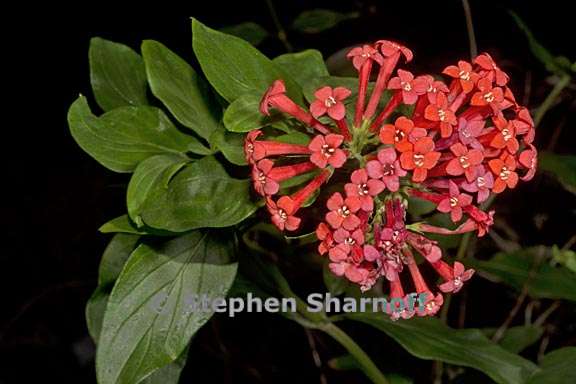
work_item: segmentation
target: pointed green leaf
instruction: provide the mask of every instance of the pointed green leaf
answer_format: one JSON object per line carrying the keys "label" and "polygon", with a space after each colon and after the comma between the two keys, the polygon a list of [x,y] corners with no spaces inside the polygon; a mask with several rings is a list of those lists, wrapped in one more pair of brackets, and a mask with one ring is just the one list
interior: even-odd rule
{"label": "pointed green leaf", "polygon": [[90,78],[95,97],[99,105],[105,112],[118,107],[143,105],[147,105],[146,90],[146,76],[142,59],[134,50],[122,44],[96,37],[90,40],[89,54],[90,70]]}
{"label": "pointed green leaf", "polygon": [[479,329],[466,329],[456,330],[448,327],[435,318],[416,318],[395,322],[380,313],[349,313],[347,317],[367,324],[382,331],[397,341],[409,352],[418,358],[442,361],[447,363],[469,367],[482,371],[496,382],[502,384],[518,384],[525,383],[527,379],[537,368],[533,363],[519,356],[509,352],[488,340]]}
{"label": "pointed green leaf", "polygon": [[303,89],[311,79],[329,76],[329,73],[324,62],[321,52],[311,49],[299,52],[283,54],[273,59],[274,63],[289,73],[295,81],[297,81]]}
{"label": "pointed green leaf", "polygon": [[128,215],[126,214],[113,219],[107,222],[101,226],[98,230],[102,233],[117,233],[138,234],[142,235],[148,233],[144,230],[138,229],[136,225],[132,221]]}
{"label": "pointed green leaf", "polygon": [[140,216],[141,210],[150,195],[154,195],[156,190],[163,190],[167,188],[169,183],[172,178],[188,161],[179,156],[169,155],[159,155],[148,158],[139,164],[131,178],[129,183],[126,197],[129,216],[139,228],[144,224]]}
{"label": "pointed green leaf", "polygon": [[570,155],[560,155],[550,152],[539,152],[539,168],[544,171],[554,175],[563,186],[569,191],[576,194],[576,156]]}
{"label": "pointed green leaf", "polygon": [[237,264],[232,262],[234,241],[229,234],[222,232],[195,231],[171,240],[160,246],[141,244],[130,256],[111,293],[104,319],[96,361],[97,376],[99,384],[129,384],[138,383],[155,371],[178,359],[187,346],[190,339],[213,315],[213,307],[205,311],[194,311],[193,303],[198,295],[212,299],[225,297],[236,275]]}
{"label": "pointed green leaf", "polygon": [[572,383],[576,382],[576,347],[564,347],[550,352],[544,356],[540,365],[541,371],[537,372],[526,384],[551,384]]}
{"label": "pointed green leaf", "polygon": [[227,130],[233,132],[248,132],[255,129],[258,129],[271,124],[275,121],[274,116],[266,116],[261,114],[259,108],[262,97],[262,95],[254,94],[247,94],[236,99],[229,105],[224,114],[223,121]]}
{"label": "pointed green leaf", "polygon": [[80,147],[97,161],[109,169],[118,172],[132,172],[139,163],[149,157],[159,154],[174,154],[185,158],[184,153],[192,149],[191,144],[199,141],[193,137],[181,133],[164,114],[160,109],[145,106],[135,107],[121,107],[106,113],[100,117],[94,116],[91,112],[85,97],[81,96],[71,105],[68,114],[68,123],[72,135]]}
{"label": "pointed green leaf", "polygon": [[219,124],[218,120],[219,108],[214,102],[205,83],[189,64],[162,44],[152,40],[145,40],[142,45],[142,52],[146,68],[147,75],[153,95],[160,99],[181,124],[191,129],[205,139],[209,139],[210,135],[218,128]]}
{"label": "pointed green leaf", "polygon": [[257,208],[250,198],[250,181],[231,178],[226,172],[220,163],[213,157],[206,157],[196,162],[188,164],[177,173],[164,189],[156,189],[151,192],[141,210],[141,215],[143,222],[152,227],[177,232],[187,231],[192,229],[208,227],[225,227],[237,224],[252,214]]}
{"label": "pointed green leaf", "polygon": [[568,269],[561,265],[553,266],[547,261],[542,261],[533,271],[533,265],[538,262],[538,255],[545,251],[542,247],[534,247],[520,250],[513,253],[498,253],[491,260],[485,261],[481,261],[472,259],[468,260],[468,264],[480,272],[495,280],[508,284],[520,291],[529,278],[528,285],[528,292],[531,297],[539,298],[562,299],[576,301],[576,281],[573,274]]}
{"label": "pointed green leaf", "polygon": [[211,29],[194,18],[192,22],[193,36],[193,49],[207,79],[220,95],[230,102],[247,93],[263,95],[267,88],[277,79],[284,79],[288,94],[297,102],[301,102],[301,88],[292,80],[289,75],[247,42],[239,38]]}
{"label": "pointed green leaf", "polygon": [[214,148],[222,152],[222,153],[226,159],[233,164],[242,166],[247,164],[243,148],[245,135],[243,134],[232,132],[228,132],[224,130],[218,130],[213,135],[210,140]]}

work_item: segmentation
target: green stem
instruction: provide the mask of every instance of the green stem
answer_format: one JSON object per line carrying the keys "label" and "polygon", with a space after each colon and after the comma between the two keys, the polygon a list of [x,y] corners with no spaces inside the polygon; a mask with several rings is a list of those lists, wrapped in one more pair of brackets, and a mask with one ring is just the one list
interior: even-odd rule
{"label": "green stem", "polygon": [[466,23],[469,41],[469,45],[471,60],[473,60],[477,55],[477,50],[478,52],[477,46],[474,29],[471,10],[468,0],[462,0],[462,4],[463,6],[466,19]]}
{"label": "green stem", "polygon": [[546,98],[538,108],[536,111],[534,121],[534,126],[538,127],[544,116],[551,107],[558,97],[564,88],[565,88],[570,84],[571,76],[565,73],[556,84]]}
{"label": "green stem", "polygon": [[389,382],[383,374],[359,345],[349,336],[342,330],[333,323],[326,323],[318,328],[328,334],[341,344],[354,358],[361,367],[366,376],[375,384],[388,384]]}
{"label": "green stem", "polygon": [[266,0],[267,5],[269,9],[273,22],[277,30],[277,35],[278,39],[282,42],[287,52],[292,52],[293,48],[287,38],[287,35],[279,19],[272,0]]}

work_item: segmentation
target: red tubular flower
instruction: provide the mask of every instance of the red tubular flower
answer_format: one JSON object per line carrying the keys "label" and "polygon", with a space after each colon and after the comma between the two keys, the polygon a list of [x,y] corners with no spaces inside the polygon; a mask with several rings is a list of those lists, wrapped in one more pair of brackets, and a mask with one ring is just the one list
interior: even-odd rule
{"label": "red tubular flower", "polygon": [[377,62],[379,65],[383,65],[384,59],[380,53],[373,47],[369,45],[362,45],[364,46],[354,48],[347,53],[347,58],[351,59],[354,66],[359,72],[359,84],[354,121],[354,125],[359,126],[364,110],[365,99],[373,61]]}
{"label": "red tubular flower", "polygon": [[440,93],[444,93],[445,94],[449,92],[448,86],[443,82],[439,80],[435,80],[433,76],[427,75],[418,76],[427,84],[426,91],[426,98],[430,104],[436,104],[437,95]]}
{"label": "red tubular flower", "polygon": [[427,131],[423,128],[419,128],[415,127],[413,121],[404,116],[400,116],[395,122],[394,125],[390,124],[386,124],[380,129],[379,138],[382,143],[392,145],[400,152],[405,152],[413,149],[413,144],[418,139],[426,136]]}
{"label": "red tubular flower", "polygon": [[475,167],[482,163],[484,157],[481,151],[475,149],[469,150],[464,144],[458,143],[450,146],[450,150],[455,157],[447,163],[446,171],[449,175],[456,176],[464,174],[468,181],[473,181],[475,174]]}
{"label": "red tubular flower", "polygon": [[244,143],[244,153],[249,164],[253,164],[259,160],[269,156],[286,155],[311,154],[311,150],[306,146],[273,141],[258,141],[255,139],[263,133],[257,129],[248,133]]}
{"label": "red tubular flower", "polygon": [[368,212],[373,210],[373,197],[381,193],[385,189],[385,185],[381,180],[369,179],[366,170],[362,169],[358,169],[351,173],[351,183],[347,183],[345,186],[346,195],[359,198],[361,203],[361,209]]}
{"label": "red tubular flower", "polygon": [[463,264],[457,261],[454,263],[454,267],[450,267],[448,264],[441,260],[431,264],[438,273],[446,281],[439,285],[440,290],[446,293],[450,292],[455,293],[459,291],[463,287],[463,283],[471,278],[475,271],[471,269],[466,270]]}
{"label": "red tubular flower", "polygon": [[320,255],[324,255],[330,249],[334,242],[332,231],[330,230],[329,226],[322,222],[320,223],[315,232],[318,239],[321,241],[318,247],[318,252],[319,250]]}
{"label": "red tubular flower", "polygon": [[412,254],[406,247],[403,251],[406,258],[408,267],[417,293],[427,295],[426,300],[423,307],[419,307],[416,313],[420,316],[435,315],[441,307],[443,303],[443,298],[441,294],[434,295],[428,287],[424,279],[421,274]]}
{"label": "red tubular flower", "polygon": [[477,193],[477,202],[480,203],[486,200],[489,196],[490,192],[494,185],[494,179],[492,173],[486,170],[484,166],[479,165],[474,168],[475,175],[471,182],[462,182],[461,187],[466,191],[472,193]]}
{"label": "red tubular flower", "polygon": [[337,124],[346,141],[351,141],[351,136],[345,118],[346,110],[343,101],[350,96],[351,91],[343,87],[338,87],[334,89],[327,86],[321,88],[315,92],[316,100],[310,104],[310,110],[313,116],[317,118],[327,113]]}
{"label": "red tubular flower", "polygon": [[417,140],[414,146],[413,150],[404,152],[401,154],[400,159],[401,166],[406,170],[413,170],[412,181],[417,182],[421,182],[426,179],[428,171],[434,167],[438,161],[441,155],[439,152],[434,152],[434,141],[429,137],[424,137]]}
{"label": "red tubular flower", "polygon": [[536,172],[537,160],[537,151],[533,145],[529,144],[527,149],[521,152],[519,156],[518,162],[524,167],[528,169],[527,173],[520,180],[526,181],[531,180]]}
{"label": "red tubular flower", "polygon": [[282,231],[286,230],[291,231],[298,229],[301,219],[292,215],[295,213],[294,205],[288,196],[284,196],[276,203],[271,198],[267,198],[266,203],[267,208],[271,216],[271,220],[276,227]]}
{"label": "red tubular flower", "polygon": [[519,148],[519,144],[516,138],[515,126],[511,122],[507,122],[504,118],[500,116],[493,117],[493,121],[497,129],[490,142],[490,146],[494,148],[500,149],[505,148],[512,154],[516,153]]}
{"label": "red tubular flower", "polygon": [[374,179],[381,179],[389,191],[394,192],[398,191],[400,183],[398,178],[404,176],[408,173],[400,166],[400,163],[397,159],[396,151],[392,148],[384,148],[378,152],[377,157],[378,160],[371,160],[366,165],[366,169],[369,176]]}
{"label": "red tubular flower", "polygon": [[323,134],[327,134],[331,131],[318,121],[309,113],[300,107],[286,95],[286,90],[284,82],[281,80],[276,80],[264,95],[260,104],[260,112],[264,115],[269,115],[269,108],[273,107],[295,118],[305,124],[316,129]]}
{"label": "red tubular flower", "polygon": [[451,220],[455,223],[461,220],[463,212],[463,208],[471,204],[473,199],[470,195],[462,193],[461,194],[458,187],[453,181],[449,181],[449,195],[445,196],[443,200],[440,201],[437,207],[438,211],[445,213],[450,213]]}
{"label": "red tubular flower", "polygon": [[324,169],[328,164],[335,168],[339,168],[346,162],[347,158],[346,154],[343,150],[339,148],[345,138],[341,135],[333,134],[329,134],[325,136],[319,134],[312,140],[308,146],[308,148],[311,152],[310,161],[319,167]]}
{"label": "red tubular flower", "polygon": [[491,81],[495,81],[497,85],[502,86],[506,85],[508,83],[509,79],[508,75],[504,72],[496,65],[491,56],[487,53],[482,53],[474,59],[474,63],[478,65],[483,73],[482,75],[488,77]]}
{"label": "red tubular flower", "polygon": [[497,87],[493,87],[491,79],[486,77],[479,80],[477,84],[479,91],[473,94],[471,99],[470,104],[474,106],[490,106],[496,115],[501,109],[500,105],[504,100],[504,94],[502,88]]}
{"label": "red tubular flower", "polygon": [[424,117],[428,120],[440,123],[440,131],[442,137],[448,137],[452,134],[453,126],[457,124],[457,120],[455,115],[453,111],[448,108],[448,101],[446,97],[443,93],[438,93],[436,99],[436,104],[431,104],[427,106],[424,113]]}
{"label": "red tubular flower", "polygon": [[518,181],[518,176],[515,171],[516,167],[516,162],[513,156],[505,154],[499,158],[490,160],[488,164],[492,172],[496,178],[494,181],[493,193],[500,193],[507,188],[514,188]]}
{"label": "red tubular flower", "polygon": [[407,62],[411,61],[413,56],[411,51],[407,48],[393,42],[385,40],[380,40],[375,44],[379,47],[382,54],[385,58],[383,63],[380,68],[376,82],[364,114],[364,118],[369,119],[374,115],[379,102],[390,76],[400,57],[403,54]]}
{"label": "red tubular flower", "polygon": [[350,196],[344,199],[340,193],[336,192],[327,200],[327,208],[331,211],[326,214],[326,221],[335,229],[342,227],[347,230],[354,230],[360,225],[361,221],[355,213],[359,210],[362,204],[359,198]]}
{"label": "red tubular flower", "polygon": [[446,67],[442,73],[447,75],[453,78],[458,80],[458,83],[464,93],[468,93],[472,91],[479,77],[477,73],[473,72],[473,69],[471,64],[465,61],[459,61],[458,66],[454,66],[454,65]]}
{"label": "red tubular flower", "polygon": [[268,159],[262,159],[255,164],[252,169],[252,178],[254,187],[257,192],[262,195],[273,195],[277,193],[279,189],[279,183],[290,178],[312,170],[317,167],[311,162],[306,162],[278,167],[273,168],[274,162]]}
{"label": "red tubular flower", "polygon": [[425,79],[419,78],[414,79],[413,73],[399,69],[397,72],[399,76],[391,78],[388,84],[388,88],[391,89],[400,90],[402,97],[403,103],[407,105],[412,105],[418,100],[418,96],[425,94],[427,89],[427,85]]}

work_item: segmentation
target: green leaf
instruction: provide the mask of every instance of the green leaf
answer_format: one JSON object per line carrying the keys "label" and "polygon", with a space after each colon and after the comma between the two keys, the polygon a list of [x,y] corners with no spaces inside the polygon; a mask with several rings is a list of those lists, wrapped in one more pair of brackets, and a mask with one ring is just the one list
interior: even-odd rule
{"label": "green leaf", "polygon": [[466,329],[456,330],[448,327],[435,318],[417,318],[393,322],[380,313],[349,313],[346,317],[368,324],[390,336],[403,346],[408,352],[421,359],[441,361],[452,364],[474,368],[481,371],[500,384],[515,384],[524,383],[527,379],[537,368],[532,362],[509,352],[488,340],[479,329]]}
{"label": "green leaf", "polygon": [[566,249],[560,249],[556,244],[552,248],[553,259],[557,262],[563,265],[571,271],[576,273],[576,252]]}
{"label": "green leaf", "polygon": [[230,102],[245,94],[252,94],[263,95],[267,88],[277,79],[284,79],[288,94],[297,102],[301,102],[301,91],[299,86],[291,79],[289,75],[247,42],[241,39],[212,29],[193,19],[192,23],[193,35],[193,49],[207,79],[220,95]]}
{"label": "green leaf", "polygon": [[119,233],[138,234],[143,235],[148,233],[144,230],[141,230],[136,227],[135,223],[132,222],[128,215],[122,215],[107,222],[100,227],[99,230],[102,233]]}
{"label": "green leaf", "polygon": [[225,297],[236,275],[237,264],[232,262],[234,240],[228,235],[221,232],[195,231],[156,247],[142,243],[131,255],[118,279],[110,296],[104,319],[96,361],[97,375],[99,384],[128,384],[137,383],[158,369],[178,359],[187,346],[190,339],[212,316],[212,307],[205,311],[193,311],[193,300],[204,295],[211,300]]}
{"label": "green leaf", "polygon": [[360,15],[356,12],[346,13],[346,14],[326,9],[315,9],[313,10],[305,11],[298,15],[293,24],[292,28],[298,31],[306,33],[318,33],[333,28],[339,23],[345,20],[355,18],[356,18]]}
{"label": "green leaf", "polygon": [[[541,337],[544,331],[542,327],[531,325],[525,326],[517,326],[508,328],[499,344],[505,349],[513,353],[518,353],[537,342]],[[482,330],[487,337],[492,337],[498,328],[484,328]]]}
{"label": "green leaf", "polygon": [[234,132],[248,132],[255,129],[258,129],[273,123],[275,120],[274,115],[270,116],[261,115],[259,107],[262,97],[262,95],[254,94],[246,94],[233,101],[225,111],[223,119],[224,124],[227,130]]}
{"label": "green leaf", "polygon": [[526,36],[533,55],[546,66],[547,70],[559,74],[565,74],[571,70],[569,61],[563,60],[564,58],[554,56],[534,37],[531,31],[521,18],[514,12],[510,11],[511,15],[518,26]]}
{"label": "green leaf", "polygon": [[104,287],[111,285],[118,277],[131,252],[135,248],[140,236],[136,235],[119,233],[114,236],[107,246],[102,256],[99,268],[98,281],[98,285]]}
{"label": "green leaf", "polygon": [[540,365],[541,371],[537,372],[526,384],[548,384],[571,383],[576,382],[576,347],[564,347],[550,352],[544,356]]}
{"label": "green leaf", "polygon": [[244,134],[229,132],[222,130],[217,130],[213,135],[210,140],[213,147],[221,152],[227,160],[233,164],[242,166],[247,164],[243,148],[245,136]]}
{"label": "green leaf", "polygon": [[68,123],[72,135],[80,147],[97,161],[109,169],[118,172],[132,172],[139,163],[149,157],[159,154],[173,154],[178,155],[185,159],[184,153],[191,150],[191,144],[198,141],[194,137],[181,133],[171,122],[160,109],[145,106],[135,107],[121,107],[106,113],[98,118],[91,113],[85,97],[81,96],[71,105],[68,114]]}
{"label": "green leaf", "polygon": [[289,53],[281,55],[273,59],[274,63],[285,70],[293,79],[299,83],[301,87],[305,87],[308,81],[313,78],[329,76],[329,73],[324,62],[321,52],[311,49],[296,53]]}
{"label": "green leaf", "polygon": [[179,156],[169,155],[158,155],[149,158],[140,163],[131,177],[127,192],[127,202],[128,212],[130,217],[139,228],[144,225],[140,215],[141,211],[149,196],[154,195],[156,190],[163,190],[167,188],[169,183],[172,178],[188,161]]}
{"label": "green leaf", "polygon": [[196,162],[186,165],[169,183],[167,188],[153,190],[150,194],[141,210],[141,216],[144,222],[151,227],[176,232],[181,232],[203,227],[225,227],[237,224],[252,214],[258,208],[250,199],[250,181],[231,178],[226,172],[220,163],[213,157],[206,157]]}
{"label": "green leaf", "polygon": [[548,172],[555,176],[562,185],[569,191],[576,194],[576,156],[570,155],[560,155],[549,152],[539,152],[539,166],[541,170]]}
{"label": "green leaf", "polygon": [[100,263],[98,281],[98,286],[87,303],[85,313],[88,331],[95,343],[98,343],[101,328],[110,290],[114,282],[119,275],[130,254],[135,247],[140,237],[136,235],[126,234],[116,234],[109,243],[104,252]]}
{"label": "green leaf", "polygon": [[571,272],[563,266],[553,266],[546,262],[542,262],[533,269],[534,263],[538,262],[539,255],[545,251],[542,247],[525,248],[513,253],[498,253],[490,261],[482,261],[471,259],[467,260],[470,266],[487,275],[498,282],[503,282],[510,285],[520,291],[529,277],[528,288],[528,292],[531,297],[538,298],[561,299],[576,301],[576,280]]}
{"label": "green leaf", "polygon": [[165,366],[154,372],[149,376],[145,379],[140,382],[140,384],[178,384],[181,373],[185,366],[188,354],[188,350],[185,350],[179,358],[175,361]]}
{"label": "green leaf", "polygon": [[142,45],[142,52],[146,68],[147,77],[153,94],[160,99],[181,124],[191,129],[203,138],[208,140],[213,132],[219,128],[218,108],[213,101],[207,86],[190,65],[185,61],[162,44],[152,40],[145,40]]}
{"label": "green leaf", "polygon": [[263,27],[256,23],[252,22],[244,22],[242,23],[225,27],[220,29],[221,32],[238,37],[246,41],[255,46],[259,45],[259,44],[270,35]]}
{"label": "green leaf", "polygon": [[98,104],[105,112],[118,107],[143,105],[147,105],[146,90],[146,76],[142,59],[137,53],[127,46],[100,38],[96,37],[91,39],[89,51],[90,73],[91,84]]}

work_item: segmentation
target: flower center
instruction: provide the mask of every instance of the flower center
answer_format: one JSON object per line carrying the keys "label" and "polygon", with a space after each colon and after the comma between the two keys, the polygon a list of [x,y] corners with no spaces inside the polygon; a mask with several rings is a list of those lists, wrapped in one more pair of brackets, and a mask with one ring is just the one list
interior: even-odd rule
{"label": "flower center", "polygon": [[383,164],[382,167],[382,171],[384,175],[385,176],[389,176],[394,175],[395,169],[395,168],[393,164]]}
{"label": "flower center", "polygon": [[403,87],[404,91],[411,91],[412,89],[412,85],[408,82],[402,82],[401,84]]}
{"label": "flower center", "polygon": [[455,277],[453,281],[454,286],[456,287],[460,287],[462,285],[462,281],[460,277]]}
{"label": "flower center", "polygon": [[406,135],[405,134],[402,130],[397,129],[395,132],[395,136],[394,138],[395,142],[399,142],[404,139]]}
{"label": "flower center", "polygon": [[261,184],[266,184],[266,175],[262,172],[261,171],[258,175],[258,180],[259,180]]}
{"label": "flower center", "polygon": [[335,151],[335,149],[331,147],[327,144],[325,144],[322,146],[321,153],[326,157],[330,157]]}
{"label": "flower center", "polygon": [[424,164],[424,155],[416,153],[416,154],[413,155],[413,160],[416,166],[418,167],[422,167]]}
{"label": "flower center", "polygon": [[282,222],[286,221],[288,216],[286,212],[282,209],[278,209],[278,215],[280,218]]}
{"label": "flower center", "polygon": [[486,183],[485,178],[481,176],[477,178],[477,186],[480,187],[484,187]]}
{"label": "flower center", "polygon": [[349,237],[344,240],[344,244],[350,245],[354,245],[355,244],[355,240],[351,237]]}
{"label": "flower center", "polygon": [[508,128],[504,128],[501,132],[505,141],[507,141],[512,138],[512,136],[509,129]]}
{"label": "flower center", "polygon": [[358,194],[362,196],[367,195],[368,195],[369,191],[367,185],[368,184],[363,183],[358,185]]}
{"label": "flower center", "polygon": [[495,98],[492,92],[488,92],[483,96],[486,101],[486,102],[490,103],[494,101]]}
{"label": "flower center", "polygon": [[456,197],[451,197],[450,200],[450,206],[452,207],[456,207],[458,203],[458,198]]}
{"label": "flower center", "polygon": [[344,205],[340,208],[339,208],[338,212],[341,216],[346,217],[350,215],[350,211],[348,207],[345,205]]}
{"label": "flower center", "polygon": [[460,79],[467,81],[470,80],[470,73],[466,71],[460,71],[459,75]]}
{"label": "flower center", "polygon": [[465,169],[469,167],[470,165],[469,161],[467,156],[461,156],[459,159],[459,160],[461,167]]}
{"label": "flower center", "polygon": [[445,121],[446,117],[446,112],[444,110],[440,109],[438,110],[438,114],[440,121]]}
{"label": "flower center", "polygon": [[507,180],[511,172],[506,166],[503,166],[501,171],[499,175],[500,178],[505,181]]}
{"label": "flower center", "polygon": [[326,107],[329,108],[336,104],[337,103],[333,96],[328,96],[330,97],[326,98],[325,102],[324,102]]}
{"label": "flower center", "polygon": [[247,152],[249,153],[253,153],[254,151],[254,145],[251,143],[250,142],[247,146]]}
{"label": "flower center", "polygon": [[432,85],[429,85],[428,90],[427,88],[427,92],[431,93],[435,93],[437,92],[437,88]]}

